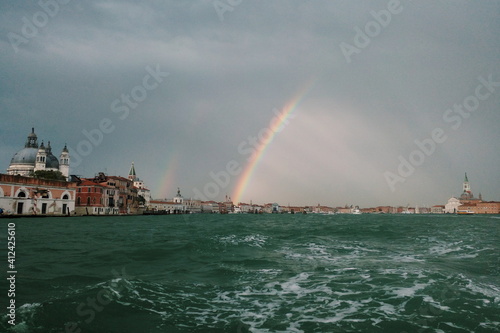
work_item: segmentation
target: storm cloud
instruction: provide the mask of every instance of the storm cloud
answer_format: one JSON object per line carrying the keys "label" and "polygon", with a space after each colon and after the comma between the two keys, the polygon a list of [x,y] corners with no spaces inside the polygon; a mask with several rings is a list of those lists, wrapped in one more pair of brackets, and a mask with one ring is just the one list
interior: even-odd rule
{"label": "storm cloud", "polygon": [[[98,172],[126,176],[132,162],[155,198],[172,197],[179,186],[185,198],[196,195],[194,189],[203,189],[234,160],[243,171],[250,157],[237,148],[267,127],[278,110],[282,110],[310,82],[310,88],[293,110],[294,117],[274,136],[257,164],[240,200],[248,202],[313,205],[423,205],[444,204],[451,195],[460,195],[463,176],[467,171],[473,192],[488,200],[500,200],[499,108],[500,104],[500,3],[496,1],[246,1],[69,1],[44,0],[27,2],[5,1],[0,4],[0,102],[1,168],[6,170],[14,153],[20,149],[33,126],[40,140],[50,141],[56,154],[67,144],[73,159],[71,173],[90,178]],[[209,199],[220,200],[233,194],[241,176],[239,171],[220,181],[218,192]]]}

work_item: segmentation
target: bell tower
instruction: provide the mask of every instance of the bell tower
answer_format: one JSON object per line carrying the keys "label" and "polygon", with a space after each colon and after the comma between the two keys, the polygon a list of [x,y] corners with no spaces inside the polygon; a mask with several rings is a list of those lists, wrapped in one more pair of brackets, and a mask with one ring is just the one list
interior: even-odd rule
{"label": "bell tower", "polygon": [[461,200],[475,200],[472,192],[471,191],[470,185],[468,179],[466,172],[465,175],[463,185],[463,191],[460,197]]}
{"label": "bell tower", "polygon": [[134,163],[133,161],[129,172],[128,179],[134,181],[137,179]]}
{"label": "bell tower", "polygon": [[60,155],[59,160],[59,170],[66,179],[67,181],[69,178],[69,171],[70,157],[68,149],[66,143]]}
{"label": "bell tower", "polygon": [[46,164],[47,152],[43,142],[43,140],[38,150],[36,157],[36,161],[34,171],[45,170],[46,166]]}
{"label": "bell tower", "polygon": [[465,176],[463,184],[463,192],[469,193],[471,192],[470,185],[468,180],[467,173],[465,173]]}
{"label": "bell tower", "polygon": [[27,140],[25,144],[25,148],[38,148],[37,139],[37,137],[34,131],[34,126],[32,129],[32,132],[28,135]]}

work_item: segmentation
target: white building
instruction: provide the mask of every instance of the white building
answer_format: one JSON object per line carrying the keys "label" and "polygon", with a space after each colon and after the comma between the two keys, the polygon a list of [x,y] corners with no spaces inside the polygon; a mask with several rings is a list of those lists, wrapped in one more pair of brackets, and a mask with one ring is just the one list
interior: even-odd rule
{"label": "white building", "polygon": [[461,205],[460,200],[454,197],[453,197],[448,200],[447,204],[445,204],[444,213],[456,213],[458,209],[459,206]]}
{"label": "white building", "polygon": [[32,127],[32,131],[28,136],[24,148],[18,151],[12,158],[8,169],[7,170],[7,174],[11,175],[32,176],[35,171],[60,171],[67,181],[69,176],[70,156],[67,147],[65,145],[60,155],[59,160],[52,154],[52,149],[49,141],[46,148],[43,141],[39,147],[37,140],[37,136]]}
{"label": "white building", "polygon": [[186,205],[184,203],[184,199],[180,193],[179,187],[177,194],[173,199],[155,200],[151,200],[148,210],[157,211],[162,211],[167,213],[174,214],[185,213],[187,209]]}
{"label": "white building", "polygon": [[203,213],[219,213],[219,205],[217,202],[213,201],[202,201],[204,202],[200,202],[201,207],[200,208],[200,212]]}
{"label": "white building", "polygon": [[21,215],[69,215],[74,213],[75,209],[76,187],[76,183],[53,180],[49,180],[13,175],[0,174],[0,206],[4,214]]}

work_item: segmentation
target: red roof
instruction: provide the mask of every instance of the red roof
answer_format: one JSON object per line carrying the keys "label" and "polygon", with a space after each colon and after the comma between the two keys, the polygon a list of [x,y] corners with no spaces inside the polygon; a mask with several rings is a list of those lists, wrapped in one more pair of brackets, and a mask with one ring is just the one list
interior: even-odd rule
{"label": "red roof", "polygon": [[77,186],[95,186],[102,187],[106,187],[108,186],[101,184],[103,183],[96,183],[90,180],[86,179],[82,179],[82,182]]}

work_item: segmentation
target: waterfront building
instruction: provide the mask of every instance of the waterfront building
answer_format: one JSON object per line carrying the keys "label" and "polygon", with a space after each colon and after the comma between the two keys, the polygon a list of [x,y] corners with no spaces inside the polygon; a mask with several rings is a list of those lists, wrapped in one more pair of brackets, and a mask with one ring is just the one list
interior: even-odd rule
{"label": "waterfront building", "polygon": [[238,205],[241,212],[244,213],[253,213],[252,205],[247,203],[242,203],[241,201]]}
{"label": "waterfront building", "polygon": [[219,205],[217,202],[213,201],[202,201],[201,204],[201,213],[218,213],[219,211]]}
{"label": "waterfront building", "polygon": [[39,145],[37,136],[32,127],[32,131],[28,136],[23,149],[19,150],[12,158],[9,166],[7,170],[7,174],[12,175],[29,176],[27,177],[33,176],[36,171],[60,171],[64,177],[68,180],[70,163],[70,156],[66,145],[64,146],[58,160],[53,154],[50,140],[46,147],[43,142]]}
{"label": "waterfront building", "polygon": [[387,214],[392,212],[393,207],[389,206],[379,206],[375,207],[375,213],[385,213]]}
{"label": "waterfront building", "polygon": [[460,200],[454,197],[452,197],[452,199],[451,197],[445,205],[444,212],[445,213],[455,213],[458,211],[458,207],[461,205]]}
{"label": "waterfront building", "polygon": [[445,212],[445,205],[435,205],[431,207],[430,212],[430,213],[435,214],[441,214]]}
{"label": "waterfront building", "polygon": [[128,177],[132,182],[133,180],[133,185],[137,190],[137,194],[138,198],[141,198],[139,206],[142,208],[147,207],[149,207],[151,199],[151,194],[149,189],[145,186],[144,182],[137,177],[135,169],[134,162],[132,162]]}
{"label": "waterfront building", "polygon": [[180,192],[180,188],[179,187],[177,193],[175,197],[171,199],[155,200],[151,200],[148,209],[155,212],[162,212],[170,214],[182,214],[190,212],[201,212],[202,208],[201,200],[185,200]]}
{"label": "waterfront building", "polygon": [[234,205],[231,199],[231,198],[226,195],[225,197],[225,201],[219,203],[219,212],[223,214],[227,213],[235,211],[234,210]]}
{"label": "waterfront building", "polygon": [[313,210],[314,213],[323,214],[330,214],[334,213],[334,208],[326,206],[321,206],[323,205],[318,204]]}
{"label": "waterfront building", "polygon": [[352,211],[353,207],[351,206],[346,205],[343,207],[337,207],[336,210],[339,214],[348,214],[352,213]]}
{"label": "waterfront building", "polygon": [[482,201],[480,202],[473,202],[465,203],[460,206],[460,210],[466,210],[474,212],[476,214],[500,214],[500,202],[494,201]]}
{"label": "waterfront building", "polygon": [[459,210],[468,210],[476,214],[500,214],[500,202],[494,201],[482,201],[482,196],[480,193],[478,198],[475,198],[471,190],[471,187],[468,180],[467,173],[465,173],[463,185],[463,189],[462,193],[459,198],[454,197],[450,198],[445,206],[444,213],[455,213]]}
{"label": "waterfront building", "polygon": [[0,174],[0,208],[3,208],[4,214],[21,215],[68,215],[73,214],[75,209],[76,187],[76,183],[54,180],[49,180],[22,176],[16,175]]}
{"label": "waterfront building", "polygon": [[269,204],[265,204],[263,210],[264,213],[281,213],[281,208],[278,203],[267,203]]}
{"label": "waterfront building", "polygon": [[139,213],[139,201],[137,195],[137,190],[133,185],[133,181],[123,177],[117,176],[109,176],[100,171],[94,178],[84,178],[80,179],[76,177],[78,185],[77,200],[77,214],[90,214],[94,215],[107,214],[135,214]]}
{"label": "waterfront building", "polygon": [[[281,207],[281,211],[285,213],[296,214],[301,214],[305,212],[307,213],[309,210],[309,208],[308,207],[300,206],[293,206],[287,205],[289,206],[283,206]],[[264,208],[265,207],[261,207],[259,212],[263,212]]]}
{"label": "waterfront building", "polygon": [[139,206],[138,195],[137,189],[133,186],[133,182],[130,179],[119,176],[107,176],[105,183],[106,184],[115,190],[115,196],[118,192],[118,197],[117,202],[114,204],[119,208],[120,214],[137,214]]}
{"label": "waterfront building", "polygon": [[118,193],[114,187],[107,185],[104,174],[102,173],[92,179],[85,178],[81,179],[77,178],[77,186],[76,206],[75,210],[77,215],[116,215],[120,213],[120,210],[115,203],[119,200]]}

